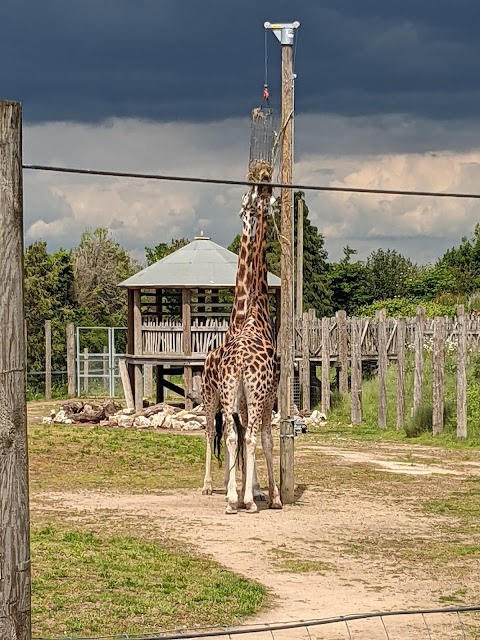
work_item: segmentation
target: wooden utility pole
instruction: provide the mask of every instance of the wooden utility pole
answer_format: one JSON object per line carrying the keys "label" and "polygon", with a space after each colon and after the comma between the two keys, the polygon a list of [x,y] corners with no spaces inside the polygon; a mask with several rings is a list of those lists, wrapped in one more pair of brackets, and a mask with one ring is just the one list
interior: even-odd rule
{"label": "wooden utility pole", "polygon": [[18,102],[0,101],[0,261],[2,276],[0,282],[0,639],[5,640],[30,640],[31,634],[30,562],[28,468],[26,414],[26,354],[24,324],[23,239],[22,156],[22,127],[21,106]]}
{"label": "wooden utility pole", "polygon": [[304,204],[303,199],[299,198],[297,205],[297,247],[296,270],[296,314],[298,318],[302,318],[303,308],[303,262],[304,240]]}
{"label": "wooden utility pole", "polygon": [[[281,361],[280,384],[280,493],[283,504],[290,504],[294,502],[294,427],[292,417],[292,385],[294,373],[294,337],[293,328],[294,310],[292,220],[293,216],[292,199],[292,189],[284,188],[281,193],[281,227],[280,236],[281,258],[281,319],[279,352]],[[282,110],[281,179],[282,184],[292,184],[293,164],[293,111],[294,107],[293,94],[293,47],[295,30],[300,24],[296,22],[291,24],[278,24],[264,23],[265,28],[273,30],[282,47]]]}

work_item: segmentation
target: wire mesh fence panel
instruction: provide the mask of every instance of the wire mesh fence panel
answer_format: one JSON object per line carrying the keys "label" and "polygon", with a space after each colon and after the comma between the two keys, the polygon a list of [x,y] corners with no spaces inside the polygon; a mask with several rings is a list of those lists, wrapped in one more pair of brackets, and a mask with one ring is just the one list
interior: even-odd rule
{"label": "wire mesh fence panel", "polygon": [[[96,638],[82,638],[78,636],[62,636],[62,640],[198,640],[206,638],[210,640],[240,639],[251,640],[478,640],[480,636],[480,605],[431,609],[422,609],[354,614],[321,619],[231,627],[218,627],[199,629],[182,629],[157,633],[124,634],[120,633]],[[37,638],[33,640],[61,640],[57,638]]]}
{"label": "wire mesh fence panel", "polygon": [[119,397],[123,396],[123,390],[119,368],[119,361],[125,357],[127,329],[122,327],[76,327],[76,353],[77,387],[79,396],[102,396]]}

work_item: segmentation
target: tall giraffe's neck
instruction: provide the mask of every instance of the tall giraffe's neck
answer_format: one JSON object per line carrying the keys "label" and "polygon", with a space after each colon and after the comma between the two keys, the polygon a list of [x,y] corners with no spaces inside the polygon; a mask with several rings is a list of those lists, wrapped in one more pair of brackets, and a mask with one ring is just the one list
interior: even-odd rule
{"label": "tall giraffe's neck", "polygon": [[265,331],[272,332],[271,327],[268,296],[267,263],[266,259],[267,251],[267,215],[270,204],[270,199],[272,195],[272,188],[268,186],[260,187],[259,197],[257,201],[258,213],[257,241],[255,243],[255,254],[253,258],[252,269],[252,277],[251,294],[249,303],[248,316],[256,319],[265,326]]}
{"label": "tall giraffe's neck", "polygon": [[225,341],[229,340],[240,331],[244,323],[247,314],[248,302],[252,278],[252,243],[250,235],[250,229],[244,224],[240,242],[240,246],[237,266],[235,290],[234,299],[231,312],[229,326],[226,334]]}

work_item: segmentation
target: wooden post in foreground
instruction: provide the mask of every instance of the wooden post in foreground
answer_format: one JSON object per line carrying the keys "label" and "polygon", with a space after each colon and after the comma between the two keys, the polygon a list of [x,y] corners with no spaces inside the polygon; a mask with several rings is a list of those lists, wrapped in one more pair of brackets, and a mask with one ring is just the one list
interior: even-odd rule
{"label": "wooden post in foreground", "polygon": [[464,305],[457,305],[458,332],[457,357],[457,438],[462,439],[467,437],[467,380],[466,371],[467,349],[467,324],[464,309]]}
{"label": "wooden post in foreground", "polygon": [[321,410],[326,416],[329,412],[331,407],[330,398],[331,391],[330,386],[330,354],[331,350],[330,345],[330,319],[327,317],[323,317],[321,325],[321,337],[322,341],[321,356],[322,360],[321,381]]}
{"label": "wooden post in foreground", "polygon": [[433,434],[438,434],[442,432],[444,428],[444,381],[445,345],[446,333],[445,318],[439,317],[434,320],[433,347],[433,355],[432,406],[432,430]]}
{"label": "wooden post in foreground", "polygon": [[75,348],[75,329],[73,323],[68,323],[66,327],[67,360],[67,371],[68,393],[69,398],[75,397],[76,393]]}
{"label": "wooden post in foreground", "polygon": [[416,314],[414,346],[415,351],[414,358],[414,380],[413,403],[413,411],[416,412],[420,407],[422,403],[422,387],[423,377],[424,355],[423,353],[424,345],[425,309],[418,305]]}
{"label": "wooden post in foreground", "polygon": [[405,352],[406,330],[406,318],[398,318],[397,323],[397,390],[396,413],[396,425],[397,429],[403,429],[405,422]]}
{"label": "wooden post in foreground", "polygon": [[26,411],[26,352],[24,326],[23,237],[22,161],[22,124],[20,103],[5,101],[0,101],[0,264],[3,268],[0,283],[0,525],[0,639],[5,640],[30,640],[31,632],[30,564],[28,466]]}
{"label": "wooden post in foreground", "polygon": [[362,367],[361,344],[361,327],[359,318],[351,318],[351,407],[351,421],[353,425],[362,423],[362,402],[361,398],[362,392]]}
{"label": "wooden post in foreground", "polygon": [[387,347],[386,324],[386,312],[384,309],[376,312],[377,326],[378,363],[378,427],[385,430],[387,426],[387,372],[388,366]]}
{"label": "wooden post in foreground", "polygon": [[51,320],[46,320],[45,323],[45,400],[51,400],[52,395],[52,361],[51,324]]}
{"label": "wooden post in foreground", "polygon": [[338,338],[338,359],[340,367],[338,391],[342,394],[348,394],[348,348],[347,325],[347,318],[345,310],[336,311],[337,332]]}

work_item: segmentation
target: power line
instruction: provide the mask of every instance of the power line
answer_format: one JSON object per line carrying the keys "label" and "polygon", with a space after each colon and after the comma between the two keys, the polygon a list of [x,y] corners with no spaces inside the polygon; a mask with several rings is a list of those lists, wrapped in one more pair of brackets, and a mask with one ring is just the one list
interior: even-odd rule
{"label": "power line", "polygon": [[[23,169],[30,170],[54,172],[73,174],[125,178],[208,184],[216,184],[230,186],[264,186],[268,183],[243,180],[235,180],[173,175],[156,174],[110,171],[37,165],[23,165]],[[473,199],[480,199],[480,193],[437,192],[420,190],[420,191],[397,189],[378,189],[354,187],[340,187],[315,185],[287,184],[276,182],[272,182],[268,185],[274,188],[284,188],[305,191],[369,194],[448,198]]]}

